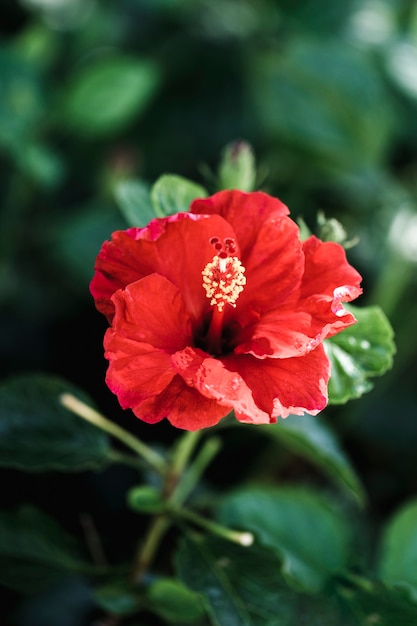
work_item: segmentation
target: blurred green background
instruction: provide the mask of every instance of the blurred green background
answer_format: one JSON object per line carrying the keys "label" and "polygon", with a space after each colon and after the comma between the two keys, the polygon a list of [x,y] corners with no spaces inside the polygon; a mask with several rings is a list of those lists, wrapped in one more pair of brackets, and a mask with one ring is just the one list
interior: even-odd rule
{"label": "blurred green background", "polygon": [[[88,288],[99,246],[115,229],[127,227],[113,197],[117,181],[135,177],[151,183],[163,173],[178,173],[216,191],[216,172],[223,147],[236,139],[250,142],[257,158],[259,187],[281,199],[314,230],[318,211],[342,221],[349,238],[359,237],[359,243],[347,253],[364,277],[363,304],[379,304],[390,319],[396,333],[398,351],[393,370],[376,384],[372,393],[343,407],[330,407],[326,414],[339,433],[369,493],[371,518],[376,527],[401,503],[415,494],[417,487],[417,408],[416,385],[417,353],[417,4],[411,0],[50,0],[2,0],[0,26],[0,277],[1,377],[36,370],[64,376],[90,393],[104,413],[152,441],[171,441],[176,436],[166,424],[149,428],[122,411],[105,385],[102,339],[106,324],[94,307]],[[114,524],[128,524],[122,498],[130,477],[127,470],[112,470],[100,476],[28,476],[15,471],[4,472],[4,507],[34,498],[46,508],[60,508],[66,525],[76,527],[79,514],[90,498],[103,518],[101,525],[104,536]],[[258,437],[235,431],[226,451],[248,467],[259,457]],[[230,467],[224,477],[226,454],[216,462],[210,479],[221,484],[237,480],[237,470]],[[284,471],[292,479],[309,474],[310,468],[298,459],[287,459]]]}

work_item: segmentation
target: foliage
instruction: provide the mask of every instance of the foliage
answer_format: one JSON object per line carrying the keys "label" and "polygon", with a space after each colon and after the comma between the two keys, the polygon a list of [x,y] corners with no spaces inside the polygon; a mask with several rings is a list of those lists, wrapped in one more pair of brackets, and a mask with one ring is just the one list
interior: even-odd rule
{"label": "foliage", "polygon": [[[398,626],[417,623],[415,456],[417,398],[415,393],[416,319],[417,94],[414,69],[417,52],[417,7],[392,0],[303,1],[273,0],[138,0],[80,1],[6,0],[2,9],[0,56],[0,320],[1,324],[0,459],[3,486],[0,537],[2,623],[9,626],[82,626],[100,622],[137,626],[168,624],[203,626],[371,625]],[[262,189],[282,199],[305,231],[342,242],[350,262],[364,275],[364,296],[352,310],[359,323],[325,342],[332,365],[328,408],[321,416],[291,416],[277,424],[253,428],[225,420],[215,429],[185,435],[163,424],[148,427],[121,410],[105,386],[102,353],[103,324],[87,291],[99,245],[115,230],[144,225],[152,218],[186,210],[191,200],[231,186],[246,191]]]}

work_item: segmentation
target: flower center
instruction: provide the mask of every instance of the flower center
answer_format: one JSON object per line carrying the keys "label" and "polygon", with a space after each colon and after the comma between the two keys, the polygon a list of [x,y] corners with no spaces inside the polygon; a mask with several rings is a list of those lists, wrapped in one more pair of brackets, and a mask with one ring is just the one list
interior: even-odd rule
{"label": "flower center", "polygon": [[210,299],[210,304],[214,308],[205,340],[206,347],[211,354],[217,355],[222,353],[223,343],[223,323],[225,303],[236,308],[236,302],[246,283],[245,270],[237,256],[233,256],[237,249],[235,239],[226,237],[222,242],[219,237],[213,237],[209,240],[216,252],[211,262],[206,265],[202,272],[203,281],[202,285],[206,292],[206,296]]}
{"label": "flower center", "polygon": [[232,256],[236,251],[236,244],[233,238],[226,238],[222,241],[217,237],[213,237],[209,240],[217,253],[209,263],[205,267],[202,272],[203,282],[203,287],[206,291],[206,295],[210,300],[210,305],[216,306],[219,312],[222,312],[226,303],[236,308],[236,302],[246,283],[245,270],[238,257]]}

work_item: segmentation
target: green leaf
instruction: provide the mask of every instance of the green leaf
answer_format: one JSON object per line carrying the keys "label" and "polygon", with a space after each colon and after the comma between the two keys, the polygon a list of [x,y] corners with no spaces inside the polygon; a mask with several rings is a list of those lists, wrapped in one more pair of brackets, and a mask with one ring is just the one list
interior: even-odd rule
{"label": "green leaf", "polygon": [[314,416],[308,415],[296,416],[292,415],[274,425],[260,426],[261,430],[267,435],[280,442],[289,449],[307,459],[318,467],[331,479],[338,483],[360,504],[364,504],[365,494],[362,485],[355,471],[340,445],[335,433],[331,430],[321,416]]}
{"label": "green leaf", "polygon": [[162,217],[180,212],[188,212],[192,201],[197,198],[202,198],[207,196],[207,191],[201,186],[180,176],[168,174],[165,174],[158,179],[153,186],[151,192],[151,196],[156,214]]}
{"label": "green leaf", "polygon": [[[246,549],[237,550],[234,545],[210,537],[206,539],[183,540],[176,562],[180,578],[192,589],[202,594],[206,601],[207,607],[215,625],[242,626],[269,623],[252,617],[250,611],[256,614],[260,611],[271,617],[279,612],[283,613],[286,607],[282,606],[276,587],[272,598],[270,591],[279,570],[279,563],[271,553]],[[245,597],[242,588],[246,577],[248,581],[247,586],[249,590]],[[259,553],[264,557],[260,560]],[[256,576],[251,576],[254,571]]]}
{"label": "green leaf", "polygon": [[235,142],[226,146],[223,152],[218,175],[219,180],[218,185],[219,189],[238,189],[247,192],[253,191],[255,187],[256,173],[254,153],[250,145],[244,142]]}
{"label": "green leaf", "polygon": [[0,558],[2,565],[0,569],[0,583],[7,587],[23,593],[33,593],[45,588],[63,578],[75,572],[84,572],[88,570],[87,564],[78,556],[74,540],[63,531],[54,520],[36,509],[31,507],[23,507],[17,512],[0,512]]}
{"label": "green leaf", "polygon": [[342,516],[323,495],[301,488],[266,489],[253,487],[240,490],[226,497],[216,512],[220,522],[234,528],[252,532],[260,544],[272,550],[282,561],[282,573],[293,586],[311,592],[318,592],[330,577],[346,565],[350,538],[350,534],[345,521]]}
{"label": "green leaf", "polygon": [[147,225],[150,221],[156,217],[151,198],[149,187],[143,182],[139,180],[124,180],[116,184],[114,191],[115,199],[125,219],[129,226],[141,227]]}
{"label": "green leaf", "polygon": [[369,378],[382,375],[392,366],[395,347],[392,328],[387,318],[380,308],[376,306],[361,308],[349,305],[345,307],[354,314],[359,322],[324,342],[326,351],[331,363],[331,376],[328,387],[330,404],[342,404],[353,398],[358,398],[373,387]]}
{"label": "green leaf", "polygon": [[411,589],[414,600],[417,602],[417,498],[406,504],[397,511],[384,530],[382,537],[380,551],[379,574],[380,578],[386,583],[394,585],[401,585]]}
{"label": "green leaf", "polygon": [[160,74],[156,64],[146,60],[121,55],[112,57],[101,58],[91,62],[74,75],[71,82],[65,90],[65,96],[63,100],[65,118],[71,128],[85,135],[99,136],[111,134],[119,130],[133,119],[139,117],[154,95],[160,81]]}
{"label": "green leaf", "polygon": [[324,597],[297,593],[288,586],[280,573],[280,561],[272,551],[260,546],[245,548],[213,537],[199,538],[189,536],[183,540],[176,558],[177,569],[180,577],[189,587],[202,595],[214,626],[292,626],[304,624],[311,626],[359,626],[341,607],[337,598],[329,593]]}
{"label": "green leaf", "polygon": [[27,471],[46,471],[50,470],[77,471],[104,467],[108,463],[109,445],[107,436],[100,430],[70,412],[59,403],[59,395],[65,392],[73,393],[91,405],[88,398],[72,385],[59,378],[36,374],[16,377],[4,382],[0,387],[0,465]]}
{"label": "green leaf", "polygon": [[170,623],[177,623],[181,625],[193,622],[204,617],[205,611],[201,599],[198,595],[191,591],[181,582],[173,579],[165,578],[160,578],[151,584],[147,590],[147,599],[149,609]]}
{"label": "green leaf", "polygon": [[264,132],[277,139],[280,146],[285,145],[293,148],[295,154],[303,153],[312,168],[325,166],[328,171],[364,168],[378,165],[390,138],[393,125],[393,117],[383,82],[367,56],[360,50],[348,45],[340,45],[338,38],[292,37],[283,48],[281,43],[274,49],[270,47],[253,58],[249,67],[250,87],[259,118],[264,125]]}

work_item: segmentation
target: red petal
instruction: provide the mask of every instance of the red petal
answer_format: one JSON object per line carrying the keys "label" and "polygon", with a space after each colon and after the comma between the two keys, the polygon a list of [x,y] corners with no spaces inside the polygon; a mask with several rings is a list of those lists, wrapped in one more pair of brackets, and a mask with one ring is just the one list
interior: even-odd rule
{"label": "red petal", "polygon": [[232,409],[237,413],[245,413],[248,421],[255,423],[270,423],[272,418],[255,404],[251,390],[237,372],[228,370],[221,361],[210,357],[200,350],[188,347],[172,356],[172,363],[188,385],[195,388],[205,397],[214,399],[222,407],[226,407],[225,415]]}
{"label": "red petal", "polygon": [[111,328],[106,332],[104,344],[106,351],[105,355],[109,362],[106,381],[111,390],[117,395],[123,408],[135,408],[146,398],[160,393],[170,383],[176,372],[171,365],[170,354],[183,348],[191,342],[191,323],[178,289],[162,276],[153,274],[127,286],[125,290],[118,290],[112,297],[115,308],[115,314]]}
{"label": "red petal", "polygon": [[132,229],[114,233],[110,242],[105,242],[97,258],[95,275],[91,283],[90,290],[96,301],[97,308],[111,320],[114,310],[111,296],[117,290],[151,273],[157,273],[169,279],[181,292],[189,312],[197,320],[201,319],[204,312],[209,310],[209,303],[202,285],[201,273],[207,263],[212,260],[214,253],[210,240],[213,236],[236,238],[232,229],[226,221],[217,215],[196,215],[183,213],[171,217],[152,221],[145,229]]}
{"label": "red petal", "polygon": [[[254,400],[260,409],[275,418],[279,416],[284,418],[291,414],[301,414],[305,413],[316,414],[322,410],[327,405],[327,386],[330,366],[322,344],[315,349],[304,356],[285,359],[268,359],[260,360],[250,356],[231,356],[223,359],[226,367],[239,373],[246,384],[252,391]],[[250,417],[243,412],[236,417],[243,422],[252,421]]]}
{"label": "red petal", "polygon": [[313,349],[312,340],[314,336],[311,330],[311,314],[300,311],[275,309],[262,315],[259,321],[247,327],[237,338],[236,343],[235,354],[250,354],[262,359],[268,357],[288,358],[303,355]]}
{"label": "red petal", "polygon": [[229,412],[229,408],[222,406],[215,401],[202,396],[199,391],[187,385],[180,376],[176,375],[168,387],[160,395],[147,399],[134,409],[134,413],[141,419],[147,422],[154,423],[164,418],[168,419],[173,426],[192,431],[216,425]]}
{"label": "red petal", "polygon": [[254,244],[254,238],[260,226],[265,222],[273,220],[289,214],[289,210],[283,203],[263,192],[244,193],[238,190],[225,190],[217,193],[207,198],[195,200],[191,205],[191,212],[201,214],[216,214],[221,216],[232,226],[240,245],[242,260],[246,258]]}
{"label": "red petal", "polygon": [[313,236],[304,242],[305,264],[305,270],[302,282],[299,307],[311,313],[312,317],[312,328],[322,339],[331,336],[356,322],[355,317],[343,308],[342,302],[349,302],[358,297],[362,292],[360,285],[362,279],[359,273],[348,263],[344,249],[339,244],[332,242],[322,242]]}

